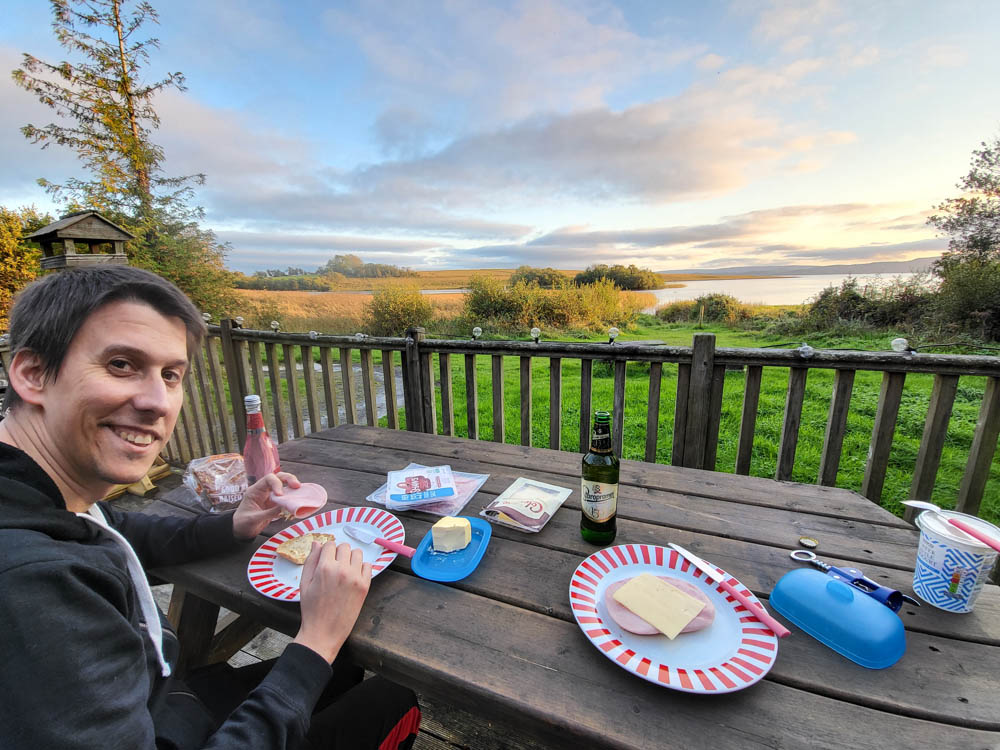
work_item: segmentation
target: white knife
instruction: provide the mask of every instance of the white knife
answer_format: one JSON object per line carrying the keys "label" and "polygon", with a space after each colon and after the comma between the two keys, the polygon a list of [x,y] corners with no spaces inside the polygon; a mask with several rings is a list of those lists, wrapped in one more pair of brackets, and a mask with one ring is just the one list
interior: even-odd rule
{"label": "white knife", "polygon": [[374,543],[379,545],[384,548],[402,555],[409,558],[412,558],[416,550],[412,547],[382,538],[372,531],[363,527],[357,525],[345,524],[342,528],[348,535],[357,540],[367,544]]}
{"label": "white knife", "polygon": [[677,544],[669,543],[668,545],[714,581],[744,606],[753,616],[770,629],[779,637],[785,637],[791,632],[765,611],[761,604],[753,602],[748,597],[726,581],[727,574],[718,572],[715,568],[697,556]]}

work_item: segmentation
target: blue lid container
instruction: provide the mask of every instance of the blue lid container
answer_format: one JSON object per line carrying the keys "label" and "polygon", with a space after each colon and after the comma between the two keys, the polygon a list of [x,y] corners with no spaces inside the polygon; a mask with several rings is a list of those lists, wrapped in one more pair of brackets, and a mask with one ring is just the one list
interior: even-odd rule
{"label": "blue lid container", "polygon": [[818,571],[804,568],[790,571],[778,581],[770,597],[772,607],[805,632],[854,662],[871,669],[882,669],[895,664],[905,652],[905,633],[902,621],[894,612],[868,595],[843,582]]}
{"label": "blue lid container", "polygon": [[453,582],[465,578],[474,571],[483,557],[491,537],[491,525],[482,518],[464,516],[471,524],[471,541],[464,549],[446,553],[433,550],[433,535],[431,531],[427,532],[417,547],[411,561],[411,570],[417,575],[428,580],[442,582]]}

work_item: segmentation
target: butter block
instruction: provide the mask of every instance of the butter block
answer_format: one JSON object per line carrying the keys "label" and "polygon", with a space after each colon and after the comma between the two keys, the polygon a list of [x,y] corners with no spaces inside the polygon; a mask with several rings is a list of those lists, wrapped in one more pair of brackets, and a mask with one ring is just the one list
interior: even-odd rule
{"label": "butter block", "polygon": [[432,526],[432,545],[434,550],[438,552],[451,552],[463,549],[471,543],[471,524],[467,518],[445,516]]}
{"label": "butter block", "polygon": [[672,640],[704,609],[704,603],[655,576],[648,573],[644,573],[630,580],[613,594],[613,598]]}

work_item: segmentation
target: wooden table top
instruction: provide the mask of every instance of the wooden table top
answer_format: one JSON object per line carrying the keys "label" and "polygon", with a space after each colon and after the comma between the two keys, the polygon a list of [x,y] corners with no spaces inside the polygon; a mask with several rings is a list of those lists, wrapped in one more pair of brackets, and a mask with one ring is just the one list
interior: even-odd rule
{"label": "wooden table top", "polygon": [[[905,605],[899,613],[906,627],[907,651],[890,669],[871,670],[858,666],[797,629],[780,642],[777,660],[763,681],[736,693],[706,696],[680,692],[644,681],[609,660],[588,640],[574,620],[568,594],[570,577],[583,559],[598,549],[579,536],[579,454],[359,426],[341,426],[281,445],[282,468],[328,489],[332,506],[368,505],[363,498],[385,482],[386,473],[414,462],[491,475],[462,513],[473,515],[521,475],[575,490],[540,533],[530,534],[494,525],[492,539],[478,570],[462,581],[444,585],[415,577],[402,556],[376,578],[348,645],[354,657],[368,668],[553,748],[935,747],[990,748],[1000,747],[1000,708],[994,695],[1000,668],[1000,590],[987,585],[971,614],[956,615],[931,607]],[[680,544],[734,575],[764,601],[782,574],[801,566],[787,557],[802,535],[817,539],[822,560],[861,568],[868,577],[910,594],[918,532],[853,491],[623,460],[616,543]],[[254,548],[155,573],[203,598],[291,635],[299,628],[299,605],[268,600],[248,584],[245,568]],[[407,543],[416,546],[437,517],[409,510],[395,513],[405,525]],[[152,512],[172,512],[169,494]]]}

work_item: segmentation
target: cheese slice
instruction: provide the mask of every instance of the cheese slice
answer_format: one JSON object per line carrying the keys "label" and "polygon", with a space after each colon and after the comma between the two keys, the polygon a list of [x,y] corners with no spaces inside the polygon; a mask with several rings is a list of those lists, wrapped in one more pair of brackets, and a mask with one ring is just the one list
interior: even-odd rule
{"label": "cheese slice", "polygon": [[468,546],[471,540],[471,524],[467,518],[445,516],[432,526],[432,545],[434,550],[438,552],[450,552],[460,550]]}
{"label": "cheese slice", "polygon": [[697,616],[704,607],[704,603],[655,576],[648,573],[644,573],[630,580],[613,594],[613,598],[672,640]]}

